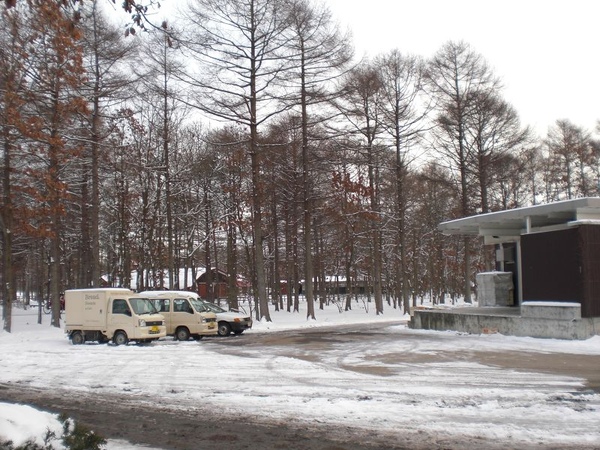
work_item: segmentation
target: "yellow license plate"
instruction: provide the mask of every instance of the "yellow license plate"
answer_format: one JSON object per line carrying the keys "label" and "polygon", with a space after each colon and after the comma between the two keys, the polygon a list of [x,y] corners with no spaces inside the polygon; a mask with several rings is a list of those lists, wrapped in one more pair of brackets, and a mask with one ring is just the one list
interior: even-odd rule
{"label": "yellow license plate", "polygon": [[151,335],[152,334],[156,334],[159,333],[159,327],[157,326],[152,326],[150,330]]}
{"label": "yellow license plate", "polygon": [[208,326],[209,329],[212,329],[216,327],[217,326],[213,323],[210,323]]}

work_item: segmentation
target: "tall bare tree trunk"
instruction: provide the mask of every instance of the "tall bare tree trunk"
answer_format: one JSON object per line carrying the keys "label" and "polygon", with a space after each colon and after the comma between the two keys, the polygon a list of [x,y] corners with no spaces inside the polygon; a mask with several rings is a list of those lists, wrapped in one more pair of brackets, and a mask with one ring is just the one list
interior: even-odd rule
{"label": "tall bare tree trunk", "polygon": [[[254,255],[254,259],[256,274],[256,286],[258,291],[259,307],[258,315],[259,319],[265,318],[269,323],[271,319],[268,306],[268,301],[266,291],[266,279],[263,249],[262,210],[262,184],[260,178],[260,159],[258,140],[257,101],[256,76],[257,78],[256,37],[253,36],[251,40],[251,56],[250,61],[251,65],[250,90],[250,149],[252,180],[252,216],[254,243],[255,248]],[[251,9],[252,23],[254,20],[254,4],[252,4]]]}
{"label": "tall bare tree trunk", "polygon": [[376,315],[383,314],[382,278],[381,239],[379,202],[378,193],[379,189],[378,170],[375,166],[374,155],[374,150],[371,144],[369,144],[369,176],[371,212],[374,216],[371,221],[371,234],[373,266],[373,290],[376,309]]}
{"label": "tall bare tree trunk", "polygon": [[99,92],[100,75],[99,70],[98,63],[96,60],[96,66],[92,115],[91,146],[91,188],[92,186],[91,198],[90,229],[89,234],[91,249],[91,254],[89,258],[90,264],[89,275],[89,279],[85,280],[85,286],[97,287],[99,283],[101,275],[100,267],[99,228],[100,194],[99,167],[100,115]]}
{"label": "tall bare tree trunk", "polygon": [[305,294],[307,306],[307,318],[315,319],[314,300],[314,272],[312,252],[313,252],[312,225],[312,207],[309,174],[309,163],[310,157],[309,153],[308,132],[308,124],[307,101],[304,58],[303,58],[301,81],[302,85],[301,90],[302,124],[302,164],[303,208],[303,222],[305,253]]}
{"label": "tall bare tree trunk", "polygon": [[12,264],[12,235],[13,209],[11,189],[11,153],[12,147],[10,143],[9,128],[4,126],[4,157],[2,210],[0,212],[0,231],[2,235],[2,289],[3,311],[4,330],[10,333],[12,321],[12,304],[15,293],[14,288],[14,280]]}

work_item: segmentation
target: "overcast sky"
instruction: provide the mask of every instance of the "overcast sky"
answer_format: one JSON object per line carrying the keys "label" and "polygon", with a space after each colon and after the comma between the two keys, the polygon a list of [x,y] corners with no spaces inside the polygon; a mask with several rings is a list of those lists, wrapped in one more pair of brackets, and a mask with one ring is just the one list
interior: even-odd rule
{"label": "overcast sky", "polygon": [[516,108],[524,124],[531,125],[539,135],[545,136],[547,130],[556,120],[565,118],[592,132],[600,115],[600,0],[344,0],[323,0],[340,24],[351,29],[357,54],[372,56],[396,48],[401,52],[430,57],[447,41],[465,41],[484,57],[505,85],[504,98]]}
{"label": "overcast sky", "polygon": [[[357,56],[373,56],[396,48],[404,53],[430,57],[448,41],[465,41],[484,57],[505,86],[504,98],[515,107],[524,125],[530,125],[542,138],[557,119],[567,119],[589,131],[594,131],[600,114],[600,0],[311,0],[323,3],[330,8],[334,19],[345,29],[351,29]],[[163,0],[157,17],[168,16],[174,7],[183,6],[184,0]]]}

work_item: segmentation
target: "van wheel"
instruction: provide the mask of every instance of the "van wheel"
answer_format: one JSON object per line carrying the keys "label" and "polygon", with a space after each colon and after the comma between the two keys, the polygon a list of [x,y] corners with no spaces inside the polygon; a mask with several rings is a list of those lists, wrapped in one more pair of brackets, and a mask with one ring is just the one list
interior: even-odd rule
{"label": "van wheel", "polygon": [[219,322],[218,327],[218,334],[221,336],[228,336],[231,332],[231,326],[226,322]]}
{"label": "van wheel", "polygon": [[128,337],[126,333],[122,331],[118,331],[114,334],[113,339],[113,343],[116,345],[126,345],[129,341]]}
{"label": "van wheel", "polygon": [[84,343],[85,342],[85,338],[82,332],[80,331],[76,331],[71,334],[71,341],[73,345],[80,345]]}
{"label": "van wheel", "polygon": [[185,341],[189,340],[190,336],[190,334],[189,330],[185,327],[180,327],[176,329],[175,335],[176,339],[180,341]]}

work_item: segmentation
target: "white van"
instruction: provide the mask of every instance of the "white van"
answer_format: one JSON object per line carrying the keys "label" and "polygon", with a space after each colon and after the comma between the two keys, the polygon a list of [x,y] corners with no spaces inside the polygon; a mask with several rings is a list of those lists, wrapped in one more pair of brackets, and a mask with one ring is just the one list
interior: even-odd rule
{"label": "white van", "polygon": [[232,311],[228,311],[215,304],[205,301],[196,292],[180,291],[151,291],[147,291],[140,294],[145,295],[151,294],[154,295],[166,293],[171,296],[174,294],[191,299],[194,299],[204,305],[206,311],[216,314],[217,327],[219,336],[227,336],[232,333],[238,335],[251,328],[253,323],[252,319],[250,315]]}
{"label": "white van", "polygon": [[212,312],[202,301],[200,301],[195,293],[186,291],[145,291],[138,294],[149,299],[160,313],[165,317],[167,335],[173,335],[177,340],[186,341],[191,337],[195,339],[200,339],[204,336],[214,336],[218,333],[216,314]]}
{"label": "white van", "polygon": [[140,342],[151,342],[167,335],[164,316],[160,315],[150,301],[128,289],[112,288],[104,289],[81,289],[65,291],[65,331],[74,346],[89,341],[97,341],[103,343],[112,340],[115,345],[126,345],[131,339]]}

